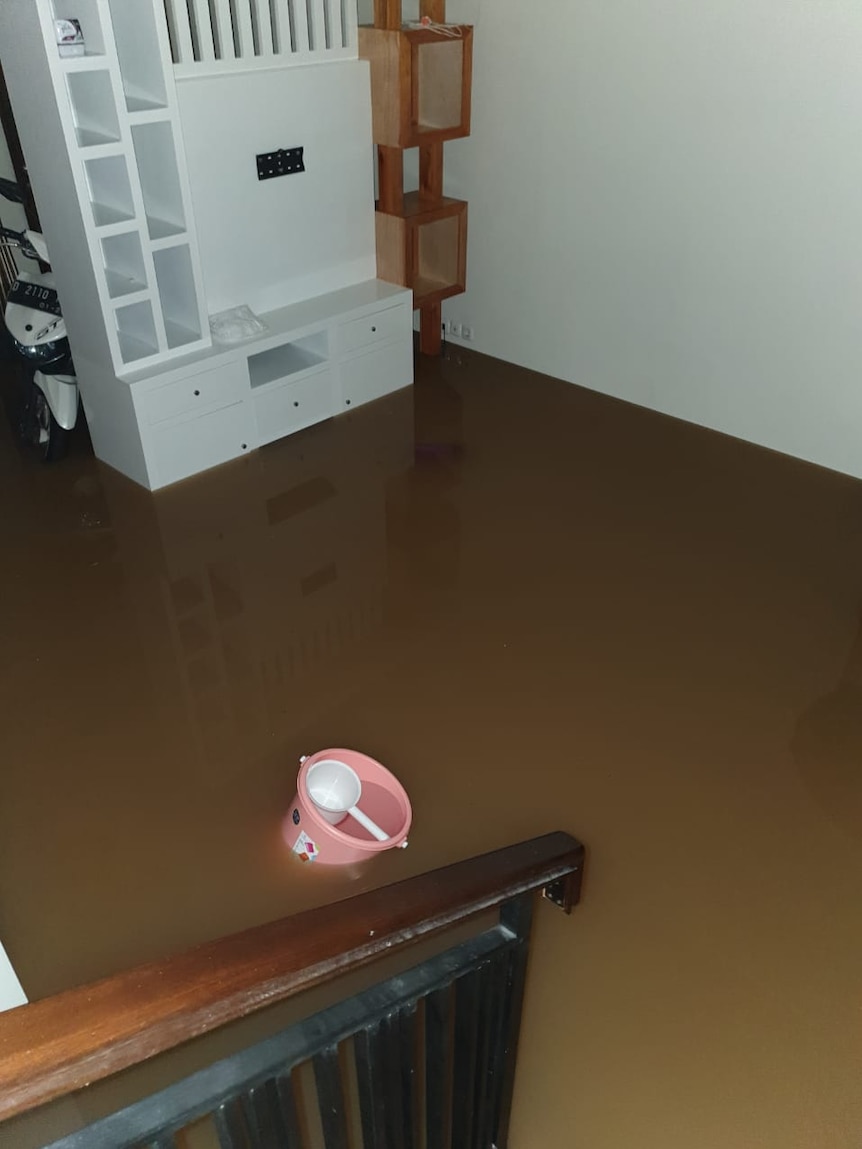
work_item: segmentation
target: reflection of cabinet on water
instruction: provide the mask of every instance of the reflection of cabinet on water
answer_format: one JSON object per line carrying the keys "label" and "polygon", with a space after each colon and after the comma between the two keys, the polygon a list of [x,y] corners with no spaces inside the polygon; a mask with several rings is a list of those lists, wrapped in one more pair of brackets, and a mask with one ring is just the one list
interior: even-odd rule
{"label": "reflection of cabinet on water", "polygon": [[[2,0],[0,34],[21,47],[3,65],[48,244],[96,455],[148,488],[164,486],[407,385],[412,381],[412,297],[410,291],[376,279],[370,81],[359,55],[354,5],[311,5],[286,37],[275,16],[260,20],[260,4],[245,0],[212,9],[234,23],[226,36],[205,0]],[[261,332],[238,345],[213,345],[208,315],[248,304],[264,324]],[[293,146],[303,147],[303,171],[259,180],[257,155]],[[81,22],[87,53],[62,58],[54,41],[54,19],[73,17]]]}
{"label": "reflection of cabinet on water", "polygon": [[135,603],[140,641],[160,710],[185,729],[204,768],[231,772],[251,754],[270,751],[274,732],[280,739],[368,679],[376,645],[382,640],[385,596],[392,590],[388,545],[389,495],[413,464],[413,391],[406,390],[343,421],[330,421],[310,430],[299,453],[285,442],[255,456],[240,467],[213,473],[204,484],[184,484],[158,500],[106,470],[103,481],[124,574]]}

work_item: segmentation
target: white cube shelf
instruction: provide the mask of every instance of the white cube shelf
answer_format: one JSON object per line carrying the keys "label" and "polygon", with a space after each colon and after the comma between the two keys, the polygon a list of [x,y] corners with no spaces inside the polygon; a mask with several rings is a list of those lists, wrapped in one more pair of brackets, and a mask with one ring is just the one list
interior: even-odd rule
{"label": "white cube shelf", "polygon": [[86,175],[93,221],[97,229],[135,221],[135,210],[126,157],[121,155],[85,160],[84,167]]}
{"label": "white cube shelf", "polygon": [[121,133],[118,112],[113,92],[110,72],[106,69],[75,72],[67,75],[66,79],[77,143],[82,149],[121,142]]}
{"label": "white cube shelf", "polygon": [[153,258],[168,346],[172,350],[197,342],[202,338],[201,322],[190,248],[185,244],[154,251]]}
{"label": "white cube shelf", "polygon": [[252,388],[264,387],[270,384],[291,380],[295,382],[297,377],[310,370],[314,370],[328,362],[328,336],[325,330],[290,342],[286,342],[268,350],[250,355],[248,359],[250,381]]}
{"label": "white cube shelf", "polygon": [[105,52],[105,41],[99,0],[53,0],[49,7],[51,19],[79,19],[85,41],[86,52],[88,56],[103,56]]}
{"label": "white cube shelf", "polygon": [[109,294],[113,300],[148,290],[148,285],[140,234],[134,230],[101,239],[105,274]]}
{"label": "white cube shelf", "polygon": [[118,306],[115,311],[116,325],[123,362],[127,365],[152,356],[158,352],[158,339],[155,326],[152,305],[149,301],[141,301],[136,303]]}
{"label": "white cube shelf", "polygon": [[168,101],[164,67],[159,46],[157,28],[148,5],[137,0],[110,0],[111,17],[127,111],[134,113],[166,108]]}
{"label": "white cube shelf", "polygon": [[186,233],[186,221],[172,126],[167,121],[134,125],[131,128],[135,156],[150,239],[154,241],[167,239]]}

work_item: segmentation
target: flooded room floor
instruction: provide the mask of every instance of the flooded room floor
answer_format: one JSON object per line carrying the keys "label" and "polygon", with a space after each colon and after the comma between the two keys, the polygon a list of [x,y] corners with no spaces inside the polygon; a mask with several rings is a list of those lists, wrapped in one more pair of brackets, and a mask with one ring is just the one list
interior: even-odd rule
{"label": "flooded room floor", "polygon": [[[47,469],[22,454],[0,421],[2,800],[0,804],[0,936],[31,1000],[195,943],[555,829],[572,831],[591,851],[583,903],[569,920],[545,905],[537,915],[511,1141],[513,1149],[856,1148],[862,1126],[862,920],[862,484],[467,352],[449,351],[441,362],[421,362],[417,386],[153,496],[93,460],[81,443],[64,463]],[[328,746],[354,746],[384,761],[406,785],[416,811],[409,844],[359,873],[301,867],[279,838],[300,756]]]}

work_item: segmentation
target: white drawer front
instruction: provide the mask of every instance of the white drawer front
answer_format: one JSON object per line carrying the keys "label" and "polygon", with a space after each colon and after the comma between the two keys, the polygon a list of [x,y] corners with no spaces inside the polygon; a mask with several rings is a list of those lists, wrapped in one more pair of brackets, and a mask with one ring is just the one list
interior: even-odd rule
{"label": "white drawer front", "polygon": [[256,445],[250,403],[240,403],[191,419],[185,419],[169,424],[161,424],[148,434],[149,451],[155,470],[153,487],[164,486],[242,455]]}
{"label": "white drawer front", "polygon": [[259,444],[269,443],[332,416],[336,411],[334,380],[331,371],[325,370],[306,377],[295,383],[289,383],[257,393],[253,390],[253,401]]}
{"label": "white drawer front", "polygon": [[345,354],[380,345],[405,337],[410,333],[412,339],[412,313],[408,305],[401,304],[358,320],[343,324],[339,327],[339,352]]}
{"label": "white drawer front", "polygon": [[202,372],[144,393],[138,399],[139,409],[149,424],[155,424],[189,413],[211,410],[239,402],[247,395],[249,387],[245,363],[229,363],[208,371]]}
{"label": "white drawer front", "polygon": [[413,380],[413,346],[412,333],[410,338],[373,352],[344,361],[340,367],[341,393],[341,410],[350,409],[411,384]]}

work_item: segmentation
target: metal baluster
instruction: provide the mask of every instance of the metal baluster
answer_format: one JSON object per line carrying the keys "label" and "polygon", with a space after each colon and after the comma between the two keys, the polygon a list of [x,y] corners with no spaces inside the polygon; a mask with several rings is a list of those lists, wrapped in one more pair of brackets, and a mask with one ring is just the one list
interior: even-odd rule
{"label": "metal baluster", "polygon": [[217,1132],[221,1149],[247,1149],[248,1143],[246,1133],[246,1128],[240,1098],[235,1097],[221,1104],[213,1113],[214,1124]]}
{"label": "metal baluster", "polygon": [[250,1089],[243,1095],[243,1107],[249,1135],[249,1142],[252,1149],[282,1149],[286,1145],[290,1145],[282,1118],[280,1100],[276,1081],[272,1079],[263,1084]]}
{"label": "metal baluster", "polygon": [[402,1127],[402,1135],[399,1145],[405,1149],[413,1149],[416,1126],[416,1100],[415,1095],[416,1073],[416,1038],[417,1030],[416,1007],[415,1003],[401,1010],[397,1018],[398,1040],[398,1069],[400,1069],[400,1083]]}
{"label": "metal baluster", "polygon": [[493,1139],[501,1064],[503,1021],[505,1013],[507,981],[507,962],[499,958],[493,958],[483,972],[479,1024],[480,1048],[476,1079],[476,1091],[474,1137],[474,1145],[479,1149],[490,1149]]}
{"label": "metal baluster", "polygon": [[298,1149],[302,1144],[302,1138],[292,1078],[291,1074],[287,1073],[277,1078],[275,1083],[280,1115],[286,1137],[286,1142],[289,1149]]}
{"label": "metal baluster", "polygon": [[354,1045],[364,1149],[388,1149],[389,1144],[387,1135],[385,1097],[382,1085],[382,1051],[383,1039],[382,1022],[359,1031],[354,1038]]}
{"label": "metal baluster", "polygon": [[447,1134],[450,1118],[450,1100],[451,1066],[450,1062],[452,998],[451,986],[447,986],[428,995],[425,999],[425,1099],[426,1149],[446,1149],[448,1142]]}
{"label": "metal baluster", "polygon": [[506,992],[506,1011],[502,1039],[502,1061],[500,1079],[499,1108],[493,1142],[497,1149],[507,1149],[518,1045],[523,1004],[528,952],[533,910],[533,895],[525,894],[501,907],[500,923],[519,940],[510,956]]}
{"label": "metal baluster", "polygon": [[348,1149],[347,1131],[337,1046],[331,1046],[314,1057],[313,1064],[317,1089],[319,1113],[323,1130],[326,1149]]}
{"label": "metal baluster", "polygon": [[474,971],[459,978],[455,984],[455,1046],[453,1064],[452,1138],[452,1149],[472,1149],[472,1135],[474,1114],[476,1061],[478,1044],[478,1035],[480,971]]}

